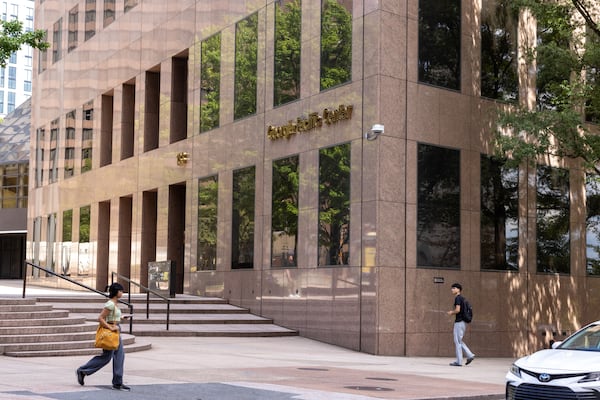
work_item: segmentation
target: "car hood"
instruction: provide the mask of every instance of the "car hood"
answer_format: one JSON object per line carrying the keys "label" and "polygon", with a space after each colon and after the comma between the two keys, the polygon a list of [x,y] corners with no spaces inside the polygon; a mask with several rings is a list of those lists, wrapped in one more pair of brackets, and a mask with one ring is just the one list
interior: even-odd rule
{"label": "car hood", "polygon": [[537,372],[561,373],[572,372],[595,372],[600,371],[600,352],[575,350],[548,349],[539,351],[529,356],[524,357],[516,361],[516,365],[520,368]]}

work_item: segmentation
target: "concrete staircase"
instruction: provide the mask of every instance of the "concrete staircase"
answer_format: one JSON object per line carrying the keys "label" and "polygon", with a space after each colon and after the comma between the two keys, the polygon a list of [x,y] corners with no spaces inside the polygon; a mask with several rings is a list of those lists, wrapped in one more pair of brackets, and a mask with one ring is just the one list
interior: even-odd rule
{"label": "concrete staircase", "polygon": [[[246,309],[229,304],[226,300],[219,298],[209,298],[178,294],[175,298],[170,299],[170,321],[168,331],[166,327],[167,303],[156,297],[150,299],[149,317],[146,319],[146,294],[132,294],[131,302],[134,306],[133,328],[132,332],[136,337],[157,336],[184,337],[188,336],[221,337],[252,337],[295,336],[299,332],[273,324],[273,320],[252,314]],[[68,310],[71,315],[79,317],[89,321],[95,321],[99,312],[99,305],[103,301],[96,296],[60,295],[37,297],[38,305],[51,305],[56,309]],[[127,323],[122,323],[123,331],[128,331],[129,327]],[[121,305],[123,312],[127,312],[126,306]],[[122,300],[128,301],[128,296],[124,295]]]}
{"label": "concrete staircase", "polygon": [[[69,311],[56,309],[52,304],[37,304],[34,298],[21,299],[15,298],[0,298],[0,355],[18,357],[88,355],[100,354],[102,350],[94,347],[94,339],[98,323],[89,321],[81,316],[71,316]],[[136,336],[121,333],[125,351],[130,352],[147,350],[151,348],[151,343],[144,341],[136,341]]]}

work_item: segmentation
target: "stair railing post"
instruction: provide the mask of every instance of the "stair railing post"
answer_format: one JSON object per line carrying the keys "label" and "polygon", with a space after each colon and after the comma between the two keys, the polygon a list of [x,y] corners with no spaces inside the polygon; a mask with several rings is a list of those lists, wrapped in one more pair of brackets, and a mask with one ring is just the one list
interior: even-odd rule
{"label": "stair railing post", "polygon": [[166,329],[168,332],[169,328],[170,314],[170,300],[168,300],[167,303],[167,320]]}
{"label": "stair railing post", "polygon": [[28,268],[27,267],[27,263],[24,264],[23,282],[23,287],[22,298],[25,298],[26,296],[26,288],[27,272]]}

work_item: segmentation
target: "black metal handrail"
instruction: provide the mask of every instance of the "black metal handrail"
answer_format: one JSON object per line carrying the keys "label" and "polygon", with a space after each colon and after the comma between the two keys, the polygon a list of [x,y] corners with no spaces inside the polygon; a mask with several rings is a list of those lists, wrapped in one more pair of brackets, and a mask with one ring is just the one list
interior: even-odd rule
{"label": "black metal handrail", "polygon": [[137,287],[146,291],[146,319],[149,319],[149,312],[150,294],[154,295],[167,302],[166,325],[166,330],[169,330],[170,316],[170,307],[171,299],[170,299],[155,291],[139,283],[134,281],[127,277],[112,271],[111,278],[111,283],[114,283],[115,277],[119,280],[125,280],[128,284],[128,299],[131,303],[131,285],[137,286]]}
{"label": "black metal handrail", "polygon": [[[25,298],[26,296],[27,272],[27,265],[45,272],[48,274],[52,275],[84,288],[89,291],[94,292],[103,296],[107,298],[110,298],[108,294],[95,289],[74,280],[66,276],[58,274],[55,272],[48,269],[32,263],[25,260],[25,264],[23,274],[23,292],[22,297]],[[130,316],[129,317],[129,333],[132,334],[133,318],[133,304],[119,299],[118,302],[126,305],[129,309]]]}

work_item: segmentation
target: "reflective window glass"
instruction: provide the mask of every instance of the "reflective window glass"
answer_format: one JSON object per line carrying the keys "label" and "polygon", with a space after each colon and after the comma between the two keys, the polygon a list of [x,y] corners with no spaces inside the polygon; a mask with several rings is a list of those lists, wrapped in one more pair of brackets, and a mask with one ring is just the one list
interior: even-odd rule
{"label": "reflective window glass", "polygon": [[235,43],[235,86],[234,109],[234,119],[242,118],[256,113],[257,97],[257,62],[258,40],[258,14],[255,13],[236,24]]}
{"label": "reflective window glass", "polygon": [[537,166],[537,214],[536,227],[537,271],[545,273],[557,273],[570,274],[570,231],[569,227],[570,219],[569,171],[564,169],[547,166]]}
{"label": "reflective window glass", "polygon": [[272,207],[271,230],[272,234],[271,241],[271,267],[293,267],[297,266],[297,246],[298,224],[298,203],[299,177],[298,172],[299,156],[293,156],[273,162],[272,177]]}
{"label": "reflective window glass", "polygon": [[417,265],[423,267],[452,268],[460,269],[460,152],[456,150],[423,144],[418,144],[418,151],[417,240]]}
{"label": "reflective window glass", "polygon": [[200,112],[201,116],[201,121],[200,132],[204,132],[219,126],[220,110],[220,78],[221,56],[221,34],[218,33],[201,42],[201,108]]}
{"label": "reflective window glass", "polygon": [[290,102],[299,98],[300,92],[301,31],[302,31],[301,25],[302,16],[301,9],[302,5],[300,0],[285,0],[284,2],[275,2],[275,40],[274,44],[275,48],[274,53],[274,106]]}
{"label": "reflective window glass", "polygon": [[350,144],[343,144],[332,147],[321,149],[319,153],[319,217],[318,243],[319,247],[318,266],[337,265],[348,265],[349,261],[350,227],[350,161],[351,149]]}
{"label": "reflective window glass", "polygon": [[232,249],[232,268],[253,268],[254,254],[254,237],[255,205],[255,167],[253,166],[238,170],[233,172],[233,203],[232,226],[232,239],[231,243]]}
{"label": "reflective window glass", "polygon": [[481,248],[481,268],[495,270],[518,270],[518,238],[519,234],[518,223],[518,195],[519,175],[518,168],[508,168],[503,161],[486,155],[481,155],[481,226],[480,230]]}
{"label": "reflective window glass", "polygon": [[461,70],[460,66],[461,28],[461,0],[419,0],[419,38],[418,59],[419,81],[425,83],[456,90],[460,89]]}
{"label": "reflective window glass", "polygon": [[503,0],[483,0],[481,15],[481,96],[504,101],[518,101],[517,45],[518,41],[517,35],[518,27],[518,11],[507,2]]}
{"label": "reflective window glass", "polygon": [[351,81],[352,54],[352,0],[322,0],[321,7],[321,40],[320,63],[320,88],[323,90]]}
{"label": "reflective window glass", "polygon": [[600,275],[600,175],[594,174],[587,174],[586,177],[586,261],[586,270],[588,275]]}
{"label": "reflective window glass", "polygon": [[197,254],[197,265],[199,270],[216,270],[217,250],[217,233],[218,211],[218,176],[204,178],[199,180],[198,197],[198,231]]}

